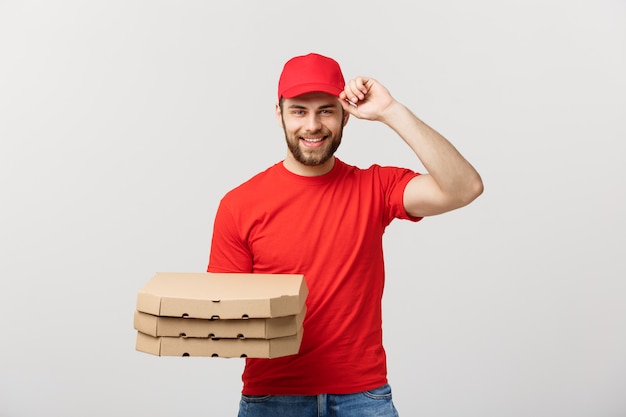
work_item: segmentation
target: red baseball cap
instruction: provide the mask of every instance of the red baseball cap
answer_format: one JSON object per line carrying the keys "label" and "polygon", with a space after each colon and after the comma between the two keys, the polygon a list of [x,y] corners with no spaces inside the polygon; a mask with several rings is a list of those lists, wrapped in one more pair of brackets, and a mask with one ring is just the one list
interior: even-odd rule
{"label": "red baseball cap", "polygon": [[323,92],[338,96],[345,86],[345,81],[339,64],[331,58],[315,53],[308,53],[310,54],[295,57],[286,62],[279,79],[278,88],[278,100],[282,97],[291,98],[310,92]]}

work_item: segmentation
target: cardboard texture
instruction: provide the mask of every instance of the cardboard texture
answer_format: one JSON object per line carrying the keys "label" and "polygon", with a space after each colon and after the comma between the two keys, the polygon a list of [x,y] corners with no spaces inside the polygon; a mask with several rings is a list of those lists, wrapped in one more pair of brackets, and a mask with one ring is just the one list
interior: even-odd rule
{"label": "cardboard texture", "polygon": [[216,320],[191,318],[161,317],[137,311],[134,316],[134,328],[140,332],[153,336],[212,338],[254,338],[269,339],[287,336],[295,335],[302,325],[306,311],[305,306],[299,314],[281,317],[271,318],[233,319],[222,319]]}
{"label": "cardboard texture", "polygon": [[159,356],[186,356],[274,358],[298,353],[302,339],[304,318],[306,314],[305,300],[308,295],[308,289],[303,275],[293,274],[235,274],[158,272],[140,290],[137,296],[137,306],[134,317],[134,326],[137,331],[136,350]]}
{"label": "cardboard texture", "polygon": [[299,314],[304,307],[308,289],[303,275],[295,274],[238,274],[234,273],[222,274],[218,273],[168,272],[159,272],[148,281],[140,290],[137,297],[137,311],[157,316],[209,319],[273,318]]}
{"label": "cardboard texture", "polygon": [[166,337],[154,337],[137,331],[136,350],[158,356],[180,356],[238,358],[242,357],[257,358],[275,358],[298,353],[303,332],[301,327],[296,335],[270,339],[222,339],[200,338]]}

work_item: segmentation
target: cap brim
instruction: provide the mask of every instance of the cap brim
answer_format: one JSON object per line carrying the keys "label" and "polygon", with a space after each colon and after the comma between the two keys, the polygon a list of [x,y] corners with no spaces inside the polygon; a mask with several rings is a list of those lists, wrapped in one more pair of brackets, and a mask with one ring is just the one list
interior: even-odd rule
{"label": "cap brim", "polygon": [[281,96],[285,98],[293,98],[305,94],[313,92],[322,92],[330,94],[334,96],[338,97],[342,90],[334,86],[326,84],[303,84],[289,88],[282,92]]}

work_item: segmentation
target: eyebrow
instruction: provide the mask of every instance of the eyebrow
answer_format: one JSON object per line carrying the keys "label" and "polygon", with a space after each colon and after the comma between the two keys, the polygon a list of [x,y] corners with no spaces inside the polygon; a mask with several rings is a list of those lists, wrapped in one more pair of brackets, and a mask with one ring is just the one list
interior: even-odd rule
{"label": "eyebrow", "polygon": [[[288,106],[288,108],[293,109],[306,109],[310,107],[300,104],[292,104]],[[321,110],[329,108],[336,108],[336,105],[334,104],[329,104],[322,105],[316,108],[317,110]]]}

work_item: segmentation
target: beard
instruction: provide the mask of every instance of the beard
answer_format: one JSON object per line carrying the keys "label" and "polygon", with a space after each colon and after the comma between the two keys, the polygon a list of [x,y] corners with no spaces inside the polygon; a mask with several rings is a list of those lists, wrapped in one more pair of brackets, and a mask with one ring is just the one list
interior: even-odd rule
{"label": "beard", "polygon": [[[295,134],[290,137],[286,129],[284,129],[286,142],[289,150],[296,160],[300,163],[307,166],[317,166],[325,163],[335,154],[341,143],[343,127],[334,135],[329,131],[324,129],[318,132],[309,133],[308,136],[324,136],[325,138],[322,146],[315,148],[305,148],[301,147],[299,136]],[[285,127],[284,120],[283,122],[283,128]]]}
{"label": "beard", "polygon": [[286,136],[287,147],[297,161],[307,166],[316,166],[321,165],[328,161],[334,154],[338,148],[341,142],[341,138],[340,136],[337,137],[324,139],[331,142],[326,143],[321,147],[313,149],[302,149],[299,139],[295,138],[290,139]]}

